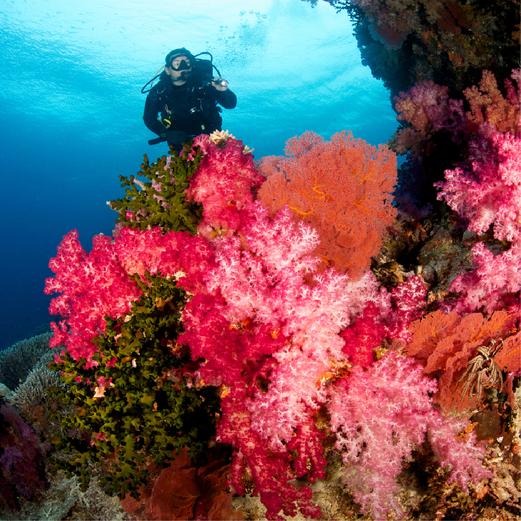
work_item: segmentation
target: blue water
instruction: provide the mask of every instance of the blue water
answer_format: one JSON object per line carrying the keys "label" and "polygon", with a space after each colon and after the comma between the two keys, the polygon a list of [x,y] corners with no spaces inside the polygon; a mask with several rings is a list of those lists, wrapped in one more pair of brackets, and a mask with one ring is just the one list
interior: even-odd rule
{"label": "blue water", "polygon": [[0,350],[32,335],[37,328],[51,320],[47,310],[51,298],[43,294],[45,278],[52,275],[47,265],[63,235],[73,228],[78,229],[83,247],[89,251],[93,234],[110,234],[116,217],[105,202],[123,195],[118,176],[137,173],[144,153],[154,159],[168,152],[166,145],[148,146],[147,142],[154,137],[141,122],[145,97],[139,91],[161,66],[169,50],[184,46],[195,54],[207,50],[239,99],[236,109],[223,112],[224,127],[254,150],[255,158],[273,154],[282,155],[285,141],[310,129],[327,137],[346,128],[372,144],[385,143],[397,127],[387,91],[362,64],[346,11],[339,14],[324,1],[315,6],[298,0],[87,0],[2,0],[0,7],[0,106],[1,230],[0,268],[2,297],[0,308]]}

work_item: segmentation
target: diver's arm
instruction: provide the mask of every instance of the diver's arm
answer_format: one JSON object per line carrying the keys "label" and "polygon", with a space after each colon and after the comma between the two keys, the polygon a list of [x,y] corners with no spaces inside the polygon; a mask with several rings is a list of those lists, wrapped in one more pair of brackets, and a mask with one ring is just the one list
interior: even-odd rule
{"label": "diver's arm", "polygon": [[232,109],[236,107],[237,102],[237,98],[235,94],[229,89],[222,91],[214,89],[214,98],[220,105],[226,109]]}
{"label": "diver's arm", "polygon": [[161,102],[157,99],[150,95],[151,93],[147,96],[143,117],[144,122],[147,128],[158,135],[160,135],[165,132],[165,128],[162,124],[157,118],[158,114],[161,110]]}

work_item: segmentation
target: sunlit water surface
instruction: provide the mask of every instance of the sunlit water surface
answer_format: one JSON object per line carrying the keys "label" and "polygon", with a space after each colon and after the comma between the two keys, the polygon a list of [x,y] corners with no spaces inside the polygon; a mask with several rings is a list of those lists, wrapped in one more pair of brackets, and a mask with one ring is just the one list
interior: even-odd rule
{"label": "sunlit water surface", "polygon": [[134,0],[3,0],[0,9],[0,112],[1,218],[2,228],[1,265],[0,350],[33,334],[37,327],[50,321],[47,309],[51,298],[43,295],[44,279],[52,275],[47,265],[63,235],[75,227],[85,249],[90,250],[92,236],[98,233],[111,234],[115,217],[105,202],[123,195],[118,176],[135,174],[145,152],[153,159],[167,152],[166,145],[149,146],[146,141],[154,137],[143,125],[142,115],[145,96],[139,91],[161,66],[169,49],[184,46],[195,54],[207,50],[239,99],[236,109],[223,112],[224,128],[255,150],[254,157],[282,153],[286,140],[311,129],[327,138],[344,128],[373,144],[386,142],[397,126],[387,91],[362,64],[346,11],[338,14],[324,1],[315,8],[298,0],[228,0],[224,1]]}

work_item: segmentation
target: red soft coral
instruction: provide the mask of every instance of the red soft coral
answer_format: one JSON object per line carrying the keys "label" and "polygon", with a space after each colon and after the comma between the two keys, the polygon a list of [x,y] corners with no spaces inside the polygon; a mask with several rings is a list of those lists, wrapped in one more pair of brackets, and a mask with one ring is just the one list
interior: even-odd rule
{"label": "red soft coral", "polygon": [[54,335],[50,346],[65,345],[74,359],[85,358],[90,366],[93,354],[98,350],[93,341],[96,336],[104,333],[106,325],[105,317],[116,319],[130,312],[132,302],[139,298],[141,291],[136,283],[128,276],[137,275],[143,278],[147,272],[154,275],[161,271],[163,276],[179,278],[179,285],[194,293],[203,286],[204,272],[214,265],[213,252],[203,238],[191,236],[188,232],[170,232],[163,235],[159,228],[141,231],[127,227],[123,229],[113,242],[109,237],[100,235],[93,238],[93,250],[88,255],[82,248],[78,240],[78,233],[74,230],[67,234],[58,248],[58,256],[50,260],[50,267],[57,275],[46,280],[46,294],[62,293],[51,300],[50,313],[60,315],[65,319],[58,324],[52,323]]}
{"label": "red soft coral", "polygon": [[380,313],[374,303],[369,302],[364,310],[363,315],[358,318],[353,326],[343,331],[341,335],[345,342],[344,350],[353,364],[366,367],[372,364],[374,360],[373,352],[376,348],[380,347],[382,339],[385,333],[385,328],[380,322]]}
{"label": "red soft coral", "polygon": [[273,453],[268,449],[266,440],[262,439],[251,427],[251,415],[244,405],[246,394],[246,386],[239,381],[234,387],[234,392],[225,397],[222,402],[223,417],[218,427],[217,438],[221,442],[233,444],[236,449],[232,471],[231,483],[236,493],[241,496],[245,492],[242,477],[245,462],[247,463],[262,501],[267,509],[266,518],[277,521],[284,521],[283,517],[278,514],[282,510],[285,515],[294,516],[297,512],[297,506],[305,517],[315,519],[321,519],[321,509],[311,502],[311,489],[305,486],[298,488],[292,483],[294,475],[289,464],[290,457],[288,453]]}
{"label": "red soft coral", "polygon": [[105,331],[106,324],[105,317],[117,318],[129,312],[133,301],[140,297],[141,291],[135,282],[130,279],[118,260],[115,248],[110,238],[100,235],[93,238],[93,250],[88,254],[82,249],[78,239],[78,233],[75,229],[66,235],[58,248],[58,255],[50,261],[49,266],[57,276],[46,280],[45,294],[59,293],[63,294],[52,299],[50,307],[51,314],[58,314],[66,319],[57,324],[51,323],[54,335],[50,343],[51,347],[64,345],[75,360],[82,358],[87,359],[87,367],[93,365],[92,357],[98,349],[93,342],[94,338]]}

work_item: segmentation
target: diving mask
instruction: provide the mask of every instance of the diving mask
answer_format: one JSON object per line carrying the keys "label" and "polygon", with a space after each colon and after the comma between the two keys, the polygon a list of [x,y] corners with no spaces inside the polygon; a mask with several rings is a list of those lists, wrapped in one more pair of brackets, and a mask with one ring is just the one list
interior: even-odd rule
{"label": "diving mask", "polygon": [[176,71],[188,71],[192,68],[189,61],[182,59],[175,67],[172,62],[171,67],[171,68]]}

